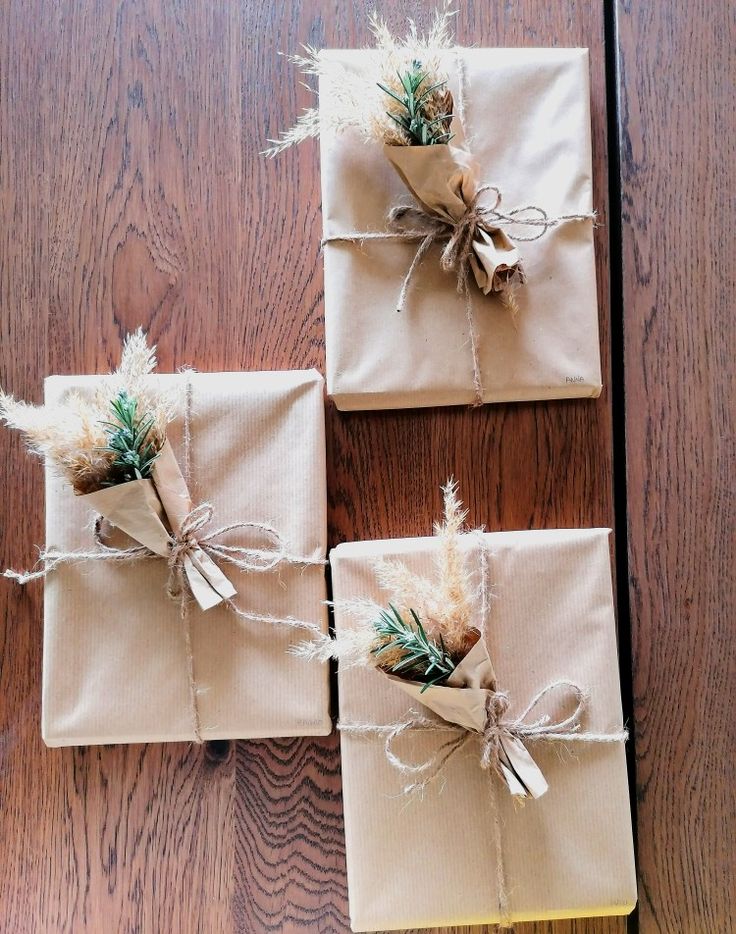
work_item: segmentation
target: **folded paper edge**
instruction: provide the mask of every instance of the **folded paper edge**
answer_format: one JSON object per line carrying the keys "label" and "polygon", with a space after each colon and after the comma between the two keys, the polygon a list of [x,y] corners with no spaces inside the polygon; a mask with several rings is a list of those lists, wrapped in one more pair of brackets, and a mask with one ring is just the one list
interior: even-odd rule
{"label": "folded paper edge", "polygon": [[[383,392],[342,391],[336,387],[340,377],[330,377],[328,365],[327,395],[339,411],[373,411],[469,405],[476,401],[472,389],[454,390],[432,390],[420,389],[401,392],[394,390]],[[598,399],[603,391],[602,381],[561,385],[557,387],[514,389],[499,391],[484,391],[484,404],[492,404],[536,401],[541,402],[568,399]]]}
{"label": "folded paper edge", "polygon": [[[472,917],[449,919],[416,920],[412,921],[405,919],[401,922],[379,923],[376,919],[356,920],[354,912],[350,907],[350,918],[351,930],[356,934],[372,934],[377,931],[401,931],[418,929],[473,926],[480,925],[498,924],[500,920],[498,916]],[[554,912],[512,912],[510,919],[514,924],[525,923],[629,916],[636,907],[639,898],[635,898],[633,902],[604,907],[594,911],[588,910],[584,913]]]}
{"label": "folded paper edge", "polygon": [[[409,555],[418,548],[434,543],[438,542],[437,535],[421,536],[341,542],[332,548],[329,553],[330,562],[335,559],[357,557],[361,558],[384,551],[397,555],[404,553]],[[593,537],[610,537],[613,529],[603,526],[581,528],[566,528],[506,530],[481,533],[491,542],[504,538],[521,538],[525,540],[560,537],[564,538],[582,535]]]}

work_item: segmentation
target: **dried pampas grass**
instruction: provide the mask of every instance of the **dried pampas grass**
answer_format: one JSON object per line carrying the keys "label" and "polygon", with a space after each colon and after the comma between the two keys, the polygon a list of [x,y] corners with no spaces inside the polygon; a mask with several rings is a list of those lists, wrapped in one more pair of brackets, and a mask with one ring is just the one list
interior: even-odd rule
{"label": "dried pampas grass", "polygon": [[174,413],[174,400],[154,391],[147,378],[156,367],[155,348],[149,346],[142,328],[126,337],[119,368],[103,380],[90,398],[77,392],[71,393],[60,403],[35,406],[21,401],[0,390],[0,418],[9,427],[21,432],[30,451],[58,469],[79,495],[102,489],[110,472],[113,454],[105,449],[108,439],[103,422],[110,420],[110,401],[123,391],[136,398],[140,409],[151,415],[153,422],[149,437],[158,451],[166,439],[167,426]]}
{"label": "dried pampas grass", "polygon": [[[453,46],[452,20],[456,13],[453,0],[446,0],[436,13],[427,31],[422,33],[414,21],[409,19],[407,35],[400,38],[394,36],[385,20],[374,12],[369,18],[369,28],[376,44],[371,49],[371,69],[376,79],[367,85],[364,77],[322,57],[320,51],[310,46],[303,46],[304,53],[286,56],[305,76],[325,77],[330,83],[329,102],[324,101],[321,110],[317,107],[306,109],[298,118],[294,126],[283,133],[279,139],[269,139],[270,146],[263,154],[273,157],[306,139],[318,137],[322,129],[338,132],[353,128],[365,139],[392,145],[407,145],[411,142],[408,136],[387,113],[400,114],[401,108],[377,86],[379,82],[397,93],[402,90],[398,76],[418,61],[427,75],[423,87],[442,84],[448,79],[442,68],[441,52]],[[452,98],[446,88],[439,87],[426,98],[425,107],[428,120],[452,111]]]}
{"label": "dried pampas grass", "polygon": [[[415,611],[428,635],[434,641],[442,640],[449,654],[458,662],[478,639],[473,624],[473,604],[476,595],[462,544],[467,513],[458,497],[458,483],[451,478],[443,488],[444,504],[444,521],[435,524],[435,534],[440,542],[434,561],[434,575],[431,580],[415,573],[400,560],[384,560],[376,562],[375,571],[380,588],[389,596],[388,603],[406,615]],[[382,645],[374,624],[385,608],[370,600],[340,601],[334,605],[351,620],[351,625],[340,630],[334,637],[325,636],[292,646],[292,653],[308,659],[324,661],[335,657],[343,667],[380,667],[388,670],[397,659],[388,652],[377,658],[374,651]]]}

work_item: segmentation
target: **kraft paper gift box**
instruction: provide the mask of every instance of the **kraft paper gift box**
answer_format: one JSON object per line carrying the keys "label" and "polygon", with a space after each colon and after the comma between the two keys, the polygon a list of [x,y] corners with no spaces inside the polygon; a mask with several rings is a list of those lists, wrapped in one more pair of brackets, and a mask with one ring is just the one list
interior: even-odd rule
{"label": "kraft paper gift box", "polygon": [[[464,298],[458,292],[456,275],[439,269],[440,246],[432,246],[411,279],[404,309],[397,313],[397,296],[419,244],[390,241],[346,242],[334,239],[344,235],[387,231],[387,214],[394,205],[413,203],[410,193],[388,160],[424,159],[449,146],[398,147],[363,141],[353,129],[336,132],[322,121],[321,156],[327,363],[327,390],[339,409],[379,409],[462,404],[476,402],[472,345]],[[500,210],[507,212],[533,204],[552,218],[593,212],[588,57],[586,49],[460,49],[441,53],[455,103],[451,146],[468,149],[476,165],[476,183],[497,186],[502,196]],[[601,380],[593,225],[590,219],[557,224],[533,242],[517,241],[527,280],[516,292],[519,311],[514,317],[495,294],[486,295],[471,281],[472,316],[477,333],[479,397],[486,402],[599,396]],[[331,50],[320,53],[327,73],[320,76],[320,115],[328,113],[334,93],[334,67],[363,75],[368,89],[375,85],[372,51]],[[539,227],[505,226],[508,234],[535,235]],[[457,119],[462,73],[464,121]]]}
{"label": "kraft paper gift box", "polygon": [[[136,562],[76,562],[56,567],[45,580],[42,735],[49,746],[189,740],[194,738],[186,646],[179,603],[166,596],[168,562],[154,558]],[[323,379],[315,370],[286,372],[157,375],[149,377],[157,388],[179,394],[185,379],[191,380],[190,493],[194,504],[208,502],[214,507],[211,529],[238,522],[268,523],[280,532],[291,553],[320,560],[326,550],[326,514]],[[328,667],[306,666],[286,651],[300,631],[286,626],[239,619],[224,605],[202,611],[192,599],[188,608],[196,701],[202,739],[324,735],[330,733]],[[222,563],[222,569],[237,591],[234,603],[247,612],[280,618],[290,616],[326,627],[324,566],[278,566],[269,571],[246,572]],[[90,549],[92,510],[52,469],[46,468],[46,547],[64,552]],[[89,376],[52,376],[45,381],[46,402],[58,402],[69,392],[92,393],[99,378]],[[228,545],[263,546],[248,529],[232,531],[222,538]],[[182,465],[182,419],[178,417],[169,425],[168,440]]]}
{"label": "kraft paper gift box", "polygon": [[[451,758],[439,778],[419,795],[401,793],[408,779],[388,762],[382,737],[350,733],[350,724],[389,725],[400,721],[419,704],[376,668],[341,667],[339,674],[342,768],[350,916],[354,932],[499,922],[500,914],[493,808],[498,810],[509,918],[517,921],[628,914],[637,902],[624,743],[525,743],[550,786],[543,796],[519,805],[496,775],[480,769],[477,742]],[[491,601],[485,627],[487,646],[500,689],[510,696],[509,716],[518,716],[541,689],[558,679],[570,679],[590,694],[582,730],[613,734],[623,729],[607,529],[584,530],[507,532],[482,535],[489,560]],[[376,585],[375,560],[400,558],[412,571],[431,577],[437,538],[411,539],[342,544],[330,553],[338,635],[350,622],[343,601],[370,600],[385,606],[388,598]],[[407,732],[392,751],[411,763],[424,762],[436,754],[445,736]],[[480,547],[475,535],[462,537],[473,569]],[[554,705],[547,711],[557,719],[560,714]]]}

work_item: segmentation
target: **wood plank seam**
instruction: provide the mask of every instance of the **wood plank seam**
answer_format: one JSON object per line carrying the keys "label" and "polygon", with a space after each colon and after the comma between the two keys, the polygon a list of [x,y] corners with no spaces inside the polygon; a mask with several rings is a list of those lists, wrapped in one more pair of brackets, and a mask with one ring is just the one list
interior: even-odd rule
{"label": "wood plank seam", "polygon": [[[635,853],[637,848],[636,763],[636,731],[633,686],[631,610],[629,595],[628,530],[628,514],[626,476],[626,427],[623,314],[623,274],[619,135],[618,131],[619,111],[618,106],[619,84],[616,8],[614,0],[604,0],[604,39],[608,158],[609,248],[609,291],[611,386],[615,568],[619,668],[624,721],[628,728],[627,759],[630,801]],[[627,934],[639,934],[638,906],[627,919]]]}

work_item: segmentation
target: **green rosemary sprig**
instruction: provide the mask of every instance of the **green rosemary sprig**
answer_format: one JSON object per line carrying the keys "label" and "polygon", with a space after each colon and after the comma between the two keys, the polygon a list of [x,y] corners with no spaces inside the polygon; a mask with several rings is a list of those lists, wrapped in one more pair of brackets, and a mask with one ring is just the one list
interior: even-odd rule
{"label": "green rosemary sprig", "polygon": [[404,620],[398,610],[390,604],[390,611],[383,610],[373,625],[381,642],[371,650],[377,659],[389,651],[399,652],[399,658],[386,669],[412,680],[424,680],[423,692],[429,687],[445,681],[455,668],[455,664],[446,649],[441,634],[438,645],[428,637],[416,612],[411,608],[414,625]]}
{"label": "green rosemary sprig", "polygon": [[108,444],[102,449],[114,455],[111,466],[111,477],[105,482],[105,486],[111,486],[134,480],[144,479],[150,476],[153,463],[159,454],[154,442],[150,440],[150,433],[155,421],[151,414],[137,415],[137,401],[122,390],[110,403],[115,421],[104,421]]}
{"label": "green rosemary sprig", "polygon": [[387,116],[397,124],[409,138],[411,145],[423,145],[446,144],[454,137],[449,131],[452,118],[452,96],[448,90],[437,94],[446,84],[444,80],[423,88],[428,75],[423,69],[420,61],[414,60],[406,73],[397,73],[403,93],[400,94],[379,82],[377,86],[403,108],[398,114],[388,111]]}

